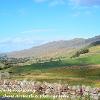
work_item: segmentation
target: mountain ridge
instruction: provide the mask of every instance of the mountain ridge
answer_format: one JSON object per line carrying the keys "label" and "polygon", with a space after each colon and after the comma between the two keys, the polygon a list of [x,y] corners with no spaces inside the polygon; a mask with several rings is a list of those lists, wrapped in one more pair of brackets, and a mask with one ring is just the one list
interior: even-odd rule
{"label": "mountain ridge", "polygon": [[80,38],[75,38],[71,40],[65,40],[55,41],[40,45],[40,46],[33,47],[29,49],[25,49],[20,51],[10,52],[12,53],[7,53],[7,56],[10,57],[20,58],[27,57],[50,57],[58,55],[65,54],[68,52],[74,52],[72,51],[77,50],[79,49],[87,46],[97,41],[100,41],[100,35],[98,36],[94,36],[96,37],[86,39]]}

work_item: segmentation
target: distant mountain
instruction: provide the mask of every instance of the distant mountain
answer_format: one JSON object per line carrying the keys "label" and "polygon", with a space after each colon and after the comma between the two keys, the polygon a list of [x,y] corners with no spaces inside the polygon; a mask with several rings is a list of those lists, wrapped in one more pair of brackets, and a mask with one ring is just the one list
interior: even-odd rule
{"label": "distant mountain", "polygon": [[8,57],[13,57],[17,58],[22,57],[50,57],[59,55],[63,55],[71,53],[76,50],[87,46],[91,44],[96,43],[98,41],[100,41],[100,36],[95,36],[95,37],[87,39],[80,38],[76,38],[71,40],[64,41],[66,40],[56,41],[55,41],[48,43],[44,44],[40,46],[32,47],[32,48],[20,51],[12,52],[7,54]]}

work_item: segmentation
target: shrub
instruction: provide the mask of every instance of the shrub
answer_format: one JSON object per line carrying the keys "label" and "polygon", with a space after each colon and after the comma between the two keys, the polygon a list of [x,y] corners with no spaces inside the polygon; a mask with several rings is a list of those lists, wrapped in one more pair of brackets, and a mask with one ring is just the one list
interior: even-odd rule
{"label": "shrub", "polygon": [[89,52],[89,49],[87,48],[83,48],[85,49],[82,49],[76,52],[71,58],[79,57],[81,54],[84,54]]}

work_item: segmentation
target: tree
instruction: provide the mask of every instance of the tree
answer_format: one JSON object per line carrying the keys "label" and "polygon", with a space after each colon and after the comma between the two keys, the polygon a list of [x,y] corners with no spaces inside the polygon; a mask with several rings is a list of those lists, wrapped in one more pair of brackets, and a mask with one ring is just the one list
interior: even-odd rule
{"label": "tree", "polygon": [[79,52],[80,54],[84,54],[89,52],[89,49],[87,48],[83,48],[85,49],[81,49]]}
{"label": "tree", "polygon": [[79,57],[81,54],[84,54],[89,52],[89,49],[87,48],[83,48],[85,49],[82,49],[76,52],[71,58]]}

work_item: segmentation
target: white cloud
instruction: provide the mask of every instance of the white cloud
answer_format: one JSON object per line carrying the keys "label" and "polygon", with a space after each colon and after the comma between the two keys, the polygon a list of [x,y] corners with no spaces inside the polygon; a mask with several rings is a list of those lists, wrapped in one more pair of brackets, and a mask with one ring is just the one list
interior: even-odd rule
{"label": "white cloud", "polygon": [[61,5],[65,4],[64,0],[52,0],[49,5],[52,6]]}
{"label": "white cloud", "polygon": [[41,3],[48,2],[50,4],[48,5],[54,6],[60,4],[68,4],[72,5],[76,6],[74,5],[87,6],[100,6],[100,0],[32,0],[37,3]]}
{"label": "white cloud", "polygon": [[3,38],[5,39],[0,39],[0,45],[4,44],[8,44],[6,43],[10,42],[10,38]]}
{"label": "white cloud", "polygon": [[100,0],[69,0],[69,5],[72,10],[72,14],[73,12],[72,16],[76,17],[81,16],[88,16],[95,15],[95,13],[96,9],[100,8]]}
{"label": "white cloud", "polygon": [[32,29],[34,30],[30,30],[21,32],[22,33],[33,33],[44,32],[48,32],[55,31],[55,29]]}
{"label": "white cloud", "polygon": [[43,3],[47,2],[49,6],[53,6],[65,4],[66,0],[33,0],[34,2],[39,3]]}
{"label": "white cloud", "polygon": [[72,3],[74,5],[89,6],[98,6],[96,5],[100,6],[100,0],[69,0],[71,4]]}
{"label": "white cloud", "polygon": [[19,37],[7,38],[1,39],[0,44],[1,45],[5,45],[10,44],[8,45],[15,44],[15,45],[18,44],[24,44],[22,45],[28,44],[32,44],[36,41],[40,41],[42,40],[34,39],[34,38],[30,36],[31,37]]}
{"label": "white cloud", "polygon": [[30,36],[31,37],[16,37],[8,38],[0,39],[1,40],[0,43],[0,52],[8,52],[12,51],[21,50],[33,47],[34,46],[40,45],[46,42],[42,40],[34,39],[34,38]]}
{"label": "white cloud", "polygon": [[49,0],[32,0],[37,3],[42,3],[47,1]]}
{"label": "white cloud", "polygon": [[1,38],[0,41],[0,53],[2,51],[3,52],[7,52],[12,51],[21,50],[33,47],[34,46],[36,46],[46,43],[48,39],[45,37],[46,36],[41,33],[50,33],[56,31],[55,29],[31,29],[33,30],[29,30],[25,31],[19,33],[21,34],[15,37],[6,37],[8,38],[4,37],[6,38]]}

